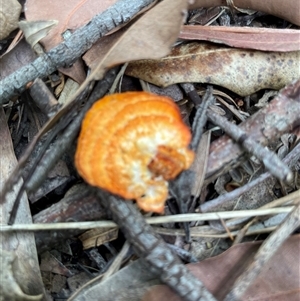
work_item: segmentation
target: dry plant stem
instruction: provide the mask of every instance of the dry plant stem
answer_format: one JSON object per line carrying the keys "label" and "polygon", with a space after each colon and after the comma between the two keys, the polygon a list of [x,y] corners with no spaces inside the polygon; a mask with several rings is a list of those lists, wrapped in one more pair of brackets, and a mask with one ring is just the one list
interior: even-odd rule
{"label": "dry plant stem", "polygon": [[137,210],[132,203],[126,202],[106,192],[98,190],[96,193],[102,205],[106,207],[111,213],[113,218],[124,233],[127,239],[132,245],[136,252],[141,258],[145,259],[149,266],[159,273],[162,281],[167,284],[185,300],[194,301],[203,300],[201,301],[216,300],[212,295],[197,278],[193,276],[185,266],[181,263],[179,259],[170,249],[166,244],[153,230],[145,221],[142,215]]}
{"label": "dry plant stem", "polygon": [[[231,211],[225,211],[206,213],[202,214],[196,213],[181,214],[166,216],[160,216],[145,218],[145,221],[150,224],[172,223],[176,222],[199,221],[218,220],[221,218],[225,219],[232,218],[240,218],[257,216],[274,215],[282,213],[289,213],[293,210],[294,206],[288,206],[286,207],[264,209],[243,210]],[[104,220],[106,221],[82,222],[67,222],[44,224],[45,223],[31,225],[23,224],[5,225],[1,225],[0,232],[25,231],[37,231],[60,230],[79,229],[84,230],[96,228],[112,228],[117,226],[116,222]]]}
{"label": "dry plant stem", "polygon": [[255,256],[253,261],[248,267],[244,273],[239,277],[235,283],[231,292],[225,297],[225,301],[234,301],[241,300],[241,298],[251,284],[256,278],[262,269],[263,267],[274,254],[283,243],[292,233],[296,229],[300,226],[300,205],[298,205],[286,218],[282,224],[266,239]]}
{"label": "dry plant stem", "polygon": [[[231,192],[221,195],[220,196],[201,205],[199,208],[201,212],[207,212],[213,210],[215,210],[233,199],[237,198],[251,189],[257,185],[261,184],[262,183],[266,180],[271,177],[271,174],[267,172],[261,175],[256,179],[254,181],[250,182],[243,186],[234,190]],[[297,162],[300,157],[300,143],[298,143],[295,147],[283,160],[283,162],[287,164],[288,166],[292,166]]]}
{"label": "dry plant stem", "polygon": [[[207,111],[209,106],[214,104],[215,100],[214,96],[213,95],[213,90],[212,86],[208,86],[205,94],[201,103],[201,104],[198,105],[197,110],[192,128],[193,134],[193,138],[191,144],[191,149],[195,151],[196,151],[198,145],[203,133],[203,129],[207,121],[207,117],[209,112]],[[192,92],[191,90],[190,93]]]}
{"label": "dry plant stem", "polygon": [[33,62],[21,68],[17,71],[10,75],[0,82],[0,104],[2,104],[9,100],[11,97],[20,93],[24,90],[27,83],[39,77],[40,78],[44,77],[50,74],[60,67],[68,67],[79,57],[90,48],[97,40],[116,27],[126,22],[127,22],[143,9],[150,5],[154,0],[136,0],[132,1],[120,0],[102,13],[96,16],[85,26],[77,30],[68,38],[64,42],[38,58]]}
{"label": "dry plant stem", "polygon": [[[231,230],[230,235],[226,232],[220,233],[220,232],[216,230],[212,233],[210,227],[209,231],[204,230],[203,229],[201,233],[197,228],[192,227],[191,230],[191,237],[196,238],[224,238],[228,238],[231,236],[235,237],[240,233],[237,231],[232,231]],[[181,229],[170,229],[159,227],[153,227],[156,233],[163,235],[176,236],[184,236],[184,231]],[[249,230],[245,235],[248,236],[258,235],[273,232],[276,228],[276,226],[272,226],[274,227],[270,227],[266,228]]]}
{"label": "dry plant stem", "polygon": [[[6,297],[1,289],[0,293],[0,300],[17,300],[17,295],[20,294],[15,286],[13,290],[13,282],[16,281],[27,295],[36,295],[45,293],[40,273],[37,254],[33,235],[29,233],[24,233],[16,232],[11,234],[0,233],[0,247],[1,251],[7,251],[11,255],[16,257],[13,270],[16,277],[16,279],[12,279],[9,277],[10,269],[3,269],[4,263],[0,259],[0,264],[1,270],[0,274],[1,288],[3,284],[12,285],[10,290],[11,295]],[[15,156],[11,139],[11,135],[7,123],[3,108],[0,108],[0,125],[1,129],[0,134],[0,186],[1,188],[14,167],[17,163],[17,160]],[[3,225],[7,224],[8,218],[17,193],[15,188],[9,195],[6,202],[0,205],[0,223]],[[18,223],[30,224],[32,221],[30,210],[27,197],[24,195],[18,211],[17,220]],[[21,178],[17,185],[21,186]],[[43,301],[45,301],[47,297],[43,296]]]}
{"label": "dry plant stem", "polygon": [[230,122],[225,118],[221,116],[210,110],[208,112],[208,117],[213,123],[217,125],[227,133],[231,137],[236,141],[242,145],[244,149],[261,160],[272,175],[281,180],[286,181],[291,181],[293,176],[289,168],[280,160],[276,154],[265,148],[258,143],[246,134],[247,133],[234,124]]}
{"label": "dry plant stem", "polygon": [[[287,86],[266,106],[238,126],[247,133],[249,137],[262,145],[267,145],[282,136],[283,134],[291,131],[300,124],[300,80],[299,80]],[[210,156],[209,154],[206,176],[206,182],[211,182],[221,174],[225,173],[230,169],[237,166],[243,162],[243,149],[230,138],[226,136],[223,136],[212,143],[210,147]]]}
{"label": "dry plant stem", "polygon": [[[69,113],[70,114],[65,114],[64,118],[59,121],[55,128],[52,129],[48,134],[46,141],[42,147],[41,151],[38,152],[37,156],[29,166],[26,176],[23,183],[18,192],[14,205],[10,214],[9,224],[13,224],[15,219],[16,213],[17,212],[21,197],[25,191],[32,176],[36,168],[41,161],[45,152],[46,152],[48,146],[58,133],[65,128],[66,125],[71,121],[73,116],[72,114],[76,108],[75,105]],[[21,158],[16,169],[14,170],[9,179],[5,184],[3,189],[1,192],[1,201],[4,202],[7,195],[10,190],[23,172],[22,168],[33,151],[35,146],[38,141],[39,133],[33,139],[31,143],[27,148],[24,155]],[[85,99],[89,89],[85,89],[84,91],[78,98],[79,101]],[[44,170],[42,174],[45,180]]]}

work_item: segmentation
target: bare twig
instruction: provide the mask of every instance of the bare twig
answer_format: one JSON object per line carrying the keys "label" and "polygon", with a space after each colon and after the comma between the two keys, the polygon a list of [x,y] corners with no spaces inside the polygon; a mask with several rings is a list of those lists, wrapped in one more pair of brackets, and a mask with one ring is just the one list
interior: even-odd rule
{"label": "bare twig", "polygon": [[210,109],[208,112],[208,117],[213,123],[217,125],[227,133],[231,137],[236,141],[243,146],[244,149],[261,160],[272,175],[281,180],[289,182],[291,181],[293,177],[292,173],[286,164],[281,161],[275,153],[262,146],[253,139],[244,131],[241,128],[230,122],[224,117],[217,114]]}
{"label": "bare twig", "polygon": [[44,81],[43,82],[40,78],[36,78],[38,79],[35,79],[32,85],[29,89],[30,94],[32,98],[35,103],[43,113],[49,117],[53,116],[56,110],[59,106],[57,99],[52,94],[47,86]]}
{"label": "bare twig", "polygon": [[163,282],[167,284],[185,300],[196,301],[200,300],[205,301],[216,301],[212,294],[205,288],[201,281],[191,274],[184,264],[182,264],[179,259],[166,244],[153,230],[145,221],[143,217],[137,209],[130,202],[126,202],[110,194],[103,191],[97,190],[97,195],[103,206],[104,206],[111,212],[112,216],[124,233],[127,239],[132,245],[138,255],[146,260],[149,265],[149,267],[160,273],[160,277]]}
{"label": "bare twig", "polygon": [[[244,122],[243,122],[238,126],[247,133],[249,137],[262,145],[267,145],[284,134],[292,130],[299,125],[300,105],[300,80],[299,80],[289,85],[280,91],[280,93],[266,106],[253,115]],[[206,182],[210,182],[222,174],[235,167],[243,162],[242,157],[244,154],[243,149],[231,139],[227,136],[223,136],[212,143],[210,149],[210,156],[209,154],[206,176]]]}
{"label": "bare twig", "polygon": [[120,252],[116,257],[113,262],[103,276],[101,280],[101,282],[102,282],[107,279],[111,276],[117,271],[119,270],[121,265],[122,261],[128,252],[130,248],[130,245],[126,240]]}
{"label": "bare twig", "polygon": [[[290,204],[291,202],[296,205],[298,200],[298,204],[300,201],[300,190],[298,190],[285,196],[279,199],[277,199],[261,207],[260,208],[260,209],[269,208],[275,208],[273,207],[284,205],[285,203],[289,203]],[[233,245],[240,243],[250,227],[259,220],[259,217],[254,217],[253,219],[249,221],[246,225],[244,225],[242,229],[239,230],[237,235],[234,241]]]}

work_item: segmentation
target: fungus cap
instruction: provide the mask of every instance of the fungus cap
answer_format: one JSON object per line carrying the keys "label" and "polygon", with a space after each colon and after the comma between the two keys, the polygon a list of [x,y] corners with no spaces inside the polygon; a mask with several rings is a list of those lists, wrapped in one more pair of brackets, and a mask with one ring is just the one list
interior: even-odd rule
{"label": "fungus cap", "polygon": [[191,140],[191,134],[189,129],[182,120],[178,107],[170,98],[145,92],[128,92],[124,93],[108,95],[95,103],[87,113],[83,121],[75,156],[75,164],[79,173],[86,182],[93,186],[99,187],[124,198],[136,200],[139,207],[146,211],[163,212],[165,202],[168,196],[168,180],[174,179],[181,171],[189,168],[193,161],[195,155],[188,147]]}

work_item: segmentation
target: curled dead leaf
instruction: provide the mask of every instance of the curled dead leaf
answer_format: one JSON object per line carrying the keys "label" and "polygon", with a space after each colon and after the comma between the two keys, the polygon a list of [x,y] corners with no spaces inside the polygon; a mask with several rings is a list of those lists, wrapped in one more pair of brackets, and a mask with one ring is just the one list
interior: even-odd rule
{"label": "curled dead leaf", "polygon": [[20,29],[22,30],[28,43],[33,47],[42,39],[46,36],[51,29],[59,22],[55,20],[46,20],[44,21],[30,21],[32,22],[26,21],[20,21],[19,24]]}
{"label": "curled dead leaf", "polygon": [[38,301],[42,299],[42,295],[32,296],[25,294],[20,287],[15,278],[13,269],[14,263],[17,259],[13,253],[5,251],[0,248],[0,260],[1,264],[0,277],[1,281],[0,282],[0,293],[1,291],[0,300],[3,301]]}
{"label": "curled dead leaf", "polygon": [[0,40],[1,40],[7,37],[12,31],[18,27],[18,20],[21,12],[21,8],[22,8],[20,4],[17,0],[1,0],[0,3]]}
{"label": "curled dead leaf", "polygon": [[300,74],[299,62],[300,56],[300,51],[296,51],[284,53],[278,52],[265,52],[250,50],[230,48],[223,46],[205,43],[192,42],[187,44],[182,44],[174,48],[168,57],[158,60],[142,60],[130,63],[127,68],[126,74],[132,76],[142,79],[156,85],[165,87],[177,83],[191,82],[210,83],[224,87],[242,96],[246,96],[264,88],[279,90],[289,83],[299,78]]}

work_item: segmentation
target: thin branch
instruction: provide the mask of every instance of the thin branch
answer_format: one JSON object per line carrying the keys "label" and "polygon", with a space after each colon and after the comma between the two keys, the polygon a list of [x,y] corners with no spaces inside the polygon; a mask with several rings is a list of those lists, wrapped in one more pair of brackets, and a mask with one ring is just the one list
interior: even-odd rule
{"label": "thin branch", "polygon": [[[276,97],[266,106],[250,117],[239,125],[240,128],[247,133],[249,137],[262,145],[267,145],[279,138],[284,134],[291,131],[296,127],[299,126],[300,104],[300,80],[294,82],[282,89]],[[243,162],[244,150],[235,142],[227,136],[223,136],[211,143],[206,174],[206,183],[209,183],[215,179],[220,175],[237,166]]]}
{"label": "thin branch", "polygon": [[253,139],[243,130],[241,128],[230,122],[224,117],[217,114],[210,109],[208,112],[208,117],[210,121],[217,125],[227,133],[231,137],[236,141],[243,146],[244,149],[262,161],[271,174],[280,180],[289,182],[294,178],[291,171],[286,164],[283,163],[275,153],[269,150],[258,143]]}

